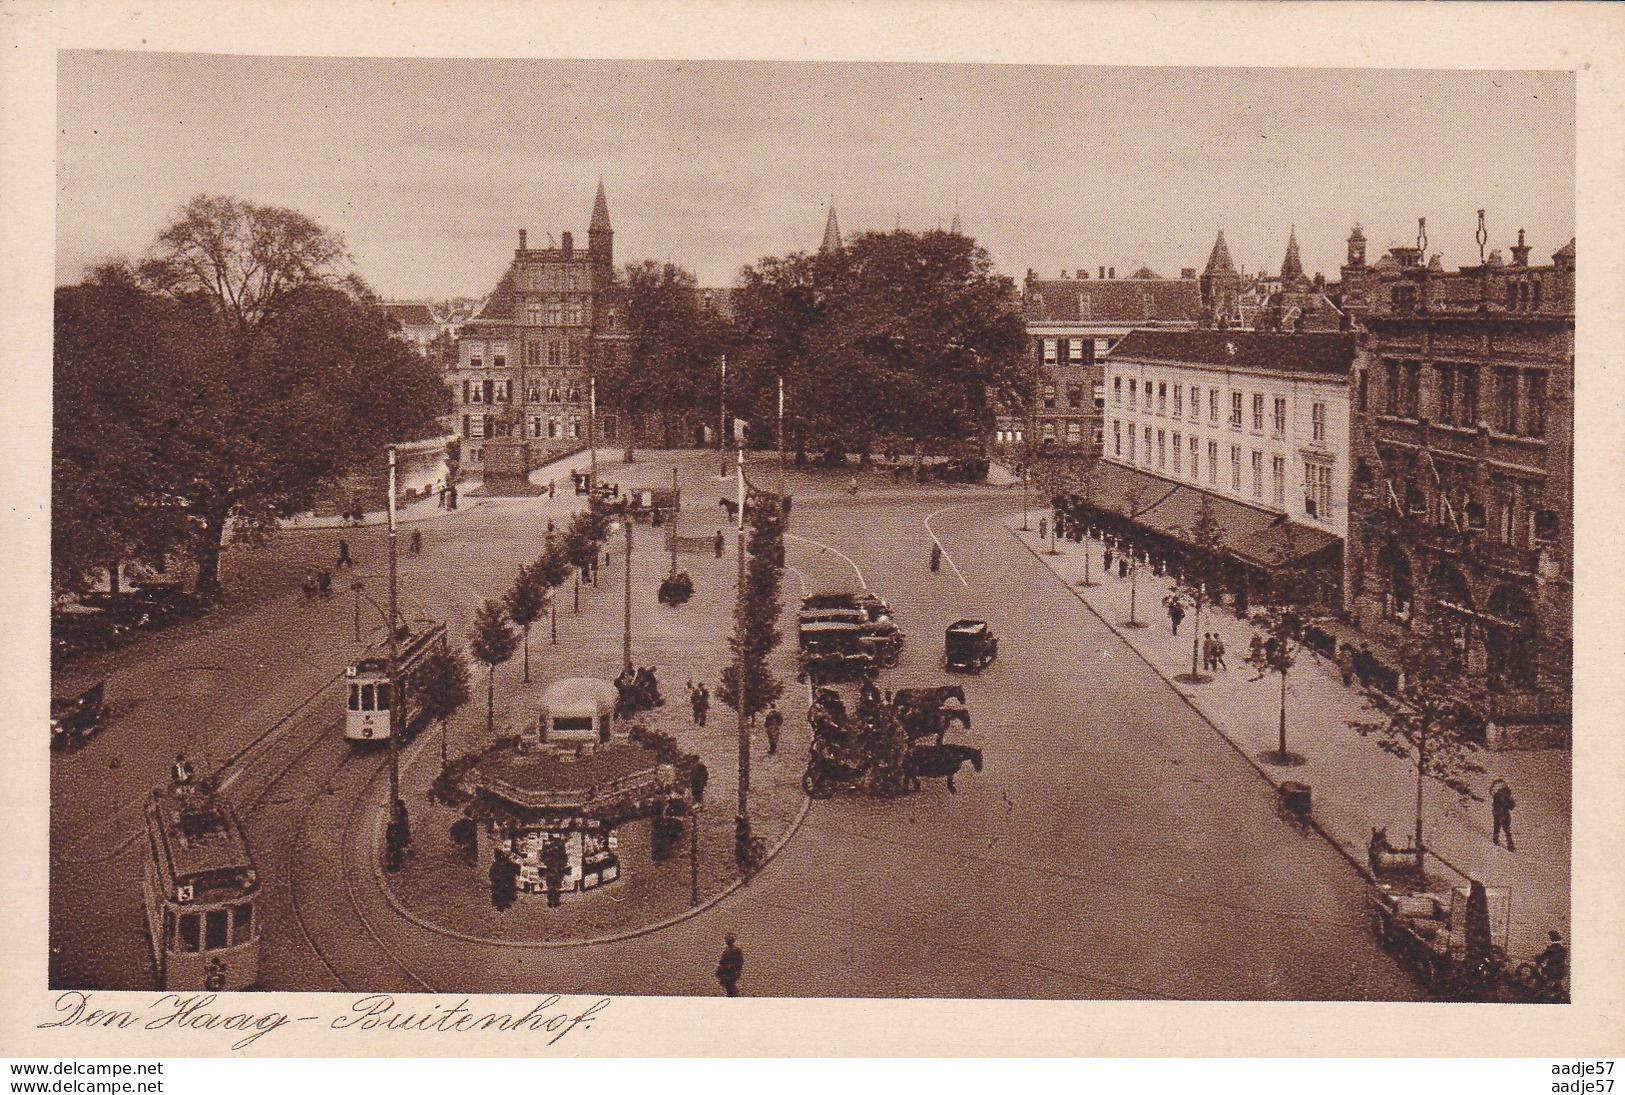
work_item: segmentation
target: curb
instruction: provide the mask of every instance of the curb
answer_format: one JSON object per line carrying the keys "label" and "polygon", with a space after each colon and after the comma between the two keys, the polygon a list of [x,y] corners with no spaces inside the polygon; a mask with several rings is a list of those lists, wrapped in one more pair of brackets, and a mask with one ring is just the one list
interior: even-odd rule
{"label": "curb", "polygon": [[[1007,532],[1043,565],[1061,585],[1065,588],[1150,669],[1169,686],[1182,702],[1229,745],[1263,779],[1279,794],[1280,782],[1243,747],[1197,706],[1194,702],[1163,669],[1135,647],[1092,605],[1034,550],[1014,529],[1004,526]],[[1379,881],[1371,872],[1368,865],[1324,828],[1316,817],[1311,813],[1302,820],[1327,842],[1368,884],[1377,885]]]}
{"label": "curb", "polygon": [[[395,895],[384,877],[382,866],[384,827],[380,822],[373,830],[369,851],[370,867],[374,882],[396,914],[421,929],[445,937],[478,944],[524,950],[559,950],[588,947],[624,941],[652,934],[680,924],[707,911],[749,884],[749,879],[741,877],[724,889],[690,908],[661,920],[624,931],[582,939],[562,940],[506,940],[456,931],[426,920],[405,907]],[[810,810],[811,800],[803,794],[800,809],[785,832],[767,853],[755,874],[759,875],[799,831]]]}
{"label": "curb", "polygon": [[[336,524],[332,525],[315,525],[303,524],[278,526],[276,534],[315,532],[338,530],[358,531],[377,528],[387,529],[387,515],[377,523],[364,523],[360,526]],[[437,516],[413,517],[409,518],[397,515],[397,526],[412,524],[424,524],[455,515],[450,511],[441,511],[437,509]],[[473,496],[465,507],[460,494],[458,510],[454,513],[459,514],[466,509],[472,509],[493,500],[496,496]]]}

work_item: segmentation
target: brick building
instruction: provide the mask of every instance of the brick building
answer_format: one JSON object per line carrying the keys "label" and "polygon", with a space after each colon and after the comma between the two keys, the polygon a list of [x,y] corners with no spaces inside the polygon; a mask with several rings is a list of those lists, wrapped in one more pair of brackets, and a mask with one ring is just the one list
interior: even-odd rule
{"label": "brick building", "polygon": [[448,375],[454,406],[452,423],[463,441],[462,464],[484,478],[521,477],[556,454],[585,447],[593,430],[602,443],[616,443],[620,424],[612,413],[594,417],[590,401],[591,377],[622,353],[628,336],[614,273],[613,236],[603,183],[599,183],[584,249],[575,247],[572,232],[562,231],[560,245],[531,249],[523,228],[508,268],[476,314],[459,329],[458,364]]}
{"label": "brick building", "polygon": [[1451,626],[1471,671],[1484,673],[1496,698],[1492,715],[1499,725],[1566,725],[1570,696],[1573,553],[1572,516],[1575,270],[1574,240],[1555,253],[1549,265],[1531,266],[1521,230],[1509,264],[1497,250],[1479,265],[1446,271],[1437,255],[1424,263],[1425,233],[1414,247],[1396,247],[1371,266],[1364,263],[1364,238],[1356,229],[1344,271],[1344,294],[1363,324],[1354,374],[1351,444],[1355,461],[1345,587],[1347,609],[1368,631],[1393,633],[1427,620]]}
{"label": "brick building", "polygon": [[1162,278],[1144,267],[1127,279],[1116,279],[1114,268],[1101,267],[1095,279],[1085,270],[1054,280],[1040,279],[1029,269],[1021,296],[1035,378],[1036,405],[1029,415],[1002,412],[996,415],[995,448],[1009,450],[1024,445],[1031,430],[1033,442],[1046,448],[1099,455],[1104,444],[1103,421],[1105,406],[1103,356],[1134,329],[1195,329],[1201,309],[1201,295],[1194,269],[1185,270],[1181,279]]}

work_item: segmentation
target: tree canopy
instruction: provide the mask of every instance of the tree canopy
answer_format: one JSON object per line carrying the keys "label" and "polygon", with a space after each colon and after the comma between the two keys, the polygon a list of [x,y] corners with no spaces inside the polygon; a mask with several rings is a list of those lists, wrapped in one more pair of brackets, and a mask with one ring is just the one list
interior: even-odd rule
{"label": "tree canopy", "polygon": [[778,377],[785,377],[786,429],[797,449],[836,447],[865,452],[881,444],[955,445],[980,441],[991,428],[994,402],[1025,405],[1031,382],[1023,368],[1025,331],[1010,280],[993,273],[989,256],[969,238],[952,232],[898,232],[861,234],[840,250],[767,259],[744,269],[733,297],[740,367],[738,386],[730,376],[730,407],[768,434],[773,432]]}

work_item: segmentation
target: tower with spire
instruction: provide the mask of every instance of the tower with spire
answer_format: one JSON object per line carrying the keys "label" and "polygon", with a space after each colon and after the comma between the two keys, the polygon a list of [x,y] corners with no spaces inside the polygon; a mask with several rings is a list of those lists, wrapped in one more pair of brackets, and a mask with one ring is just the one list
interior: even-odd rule
{"label": "tower with spire", "polygon": [[1291,291],[1304,288],[1309,283],[1302,266],[1299,248],[1295,233],[1295,224],[1290,228],[1288,244],[1282,265],[1280,278],[1282,291]]}
{"label": "tower with spire", "polygon": [[829,209],[822,241],[819,249],[820,253],[836,251],[842,249],[843,243],[839,228],[836,212],[832,201]]}
{"label": "tower with spire", "polygon": [[596,280],[599,287],[607,287],[613,280],[614,261],[613,256],[613,231],[607,206],[607,201],[603,180],[599,179],[588,231],[589,250],[593,259]]}
{"label": "tower with spire", "polygon": [[1211,313],[1219,326],[1228,326],[1239,320],[1239,304],[1241,277],[1233,262],[1221,227],[1218,232],[1206,266],[1199,280],[1201,297],[1205,309]]}

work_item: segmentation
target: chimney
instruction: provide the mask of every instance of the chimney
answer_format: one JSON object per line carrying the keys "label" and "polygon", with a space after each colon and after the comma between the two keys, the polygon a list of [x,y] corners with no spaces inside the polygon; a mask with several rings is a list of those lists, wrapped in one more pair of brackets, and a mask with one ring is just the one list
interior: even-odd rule
{"label": "chimney", "polygon": [[518,229],[518,246],[519,250],[523,251],[527,249],[527,231],[523,228]]}
{"label": "chimney", "polygon": [[1525,242],[1525,230],[1520,227],[1518,238],[1518,244],[1511,249],[1515,266],[1528,266],[1528,257],[1531,249]]}
{"label": "chimney", "polygon": [[1075,278],[1079,280],[1087,279],[1088,275],[1086,269],[1079,268],[1074,271]]}
{"label": "chimney", "polygon": [[1115,267],[1108,267],[1108,280],[1116,280]]}
{"label": "chimney", "polygon": [[1323,273],[1317,272],[1314,276],[1313,282],[1316,292],[1324,292],[1326,287],[1326,282]]}
{"label": "chimney", "polygon": [[1098,277],[1103,280],[1106,278],[1106,267],[1101,265],[1098,269]]}
{"label": "chimney", "polygon": [[566,255],[570,255],[573,251],[573,238],[571,232],[565,230],[562,234],[562,250]]}
{"label": "chimney", "polygon": [[1036,280],[1036,274],[1034,268],[1028,268],[1026,274],[1026,282],[1032,282]]}
{"label": "chimney", "polygon": [[1181,268],[1181,279],[1196,279],[1196,268]]}

